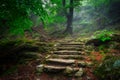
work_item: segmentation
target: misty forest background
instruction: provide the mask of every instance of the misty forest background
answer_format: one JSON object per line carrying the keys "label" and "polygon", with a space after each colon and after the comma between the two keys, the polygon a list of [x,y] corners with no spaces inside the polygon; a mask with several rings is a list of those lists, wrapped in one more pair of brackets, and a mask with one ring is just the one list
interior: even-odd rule
{"label": "misty forest background", "polygon": [[[31,61],[35,61],[34,64],[36,61],[36,57],[33,56],[33,54],[29,53],[26,54],[26,52],[38,52],[39,50],[39,55],[46,56],[49,52],[54,44],[60,40],[65,40],[69,38],[78,41],[78,42],[82,40],[86,42],[87,45],[92,46],[92,48],[91,52],[96,51],[100,53],[100,55],[104,55],[104,59],[103,57],[101,61],[106,63],[101,66],[97,65],[95,69],[95,75],[96,75],[98,79],[105,80],[119,80],[120,72],[120,39],[120,0],[0,0],[0,71],[1,69],[0,74],[3,78],[0,79],[1,80],[10,80],[8,79],[3,79],[7,77],[3,77],[8,75],[14,73],[19,66],[23,65],[30,63]],[[111,67],[115,63],[117,67],[118,68]],[[45,60],[42,56],[41,61]],[[108,63],[104,60],[109,60]],[[106,74],[109,73],[108,75]]]}

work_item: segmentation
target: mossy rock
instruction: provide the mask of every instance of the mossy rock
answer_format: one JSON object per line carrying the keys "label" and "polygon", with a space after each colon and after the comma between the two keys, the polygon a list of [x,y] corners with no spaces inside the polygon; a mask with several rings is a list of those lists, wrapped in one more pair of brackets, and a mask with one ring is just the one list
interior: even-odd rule
{"label": "mossy rock", "polygon": [[94,72],[97,77],[101,80],[119,80],[120,72],[120,57],[114,57],[112,56],[110,57],[111,56],[107,57],[106,58],[103,62],[103,63],[98,66],[95,70]]}

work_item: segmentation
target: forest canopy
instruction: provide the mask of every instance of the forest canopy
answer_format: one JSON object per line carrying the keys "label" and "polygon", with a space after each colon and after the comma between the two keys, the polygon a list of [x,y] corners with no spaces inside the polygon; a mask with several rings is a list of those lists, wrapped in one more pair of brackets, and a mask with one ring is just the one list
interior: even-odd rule
{"label": "forest canopy", "polygon": [[[0,33],[2,37],[2,35],[4,36],[9,34],[7,33],[11,33],[8,35],[24,35],[25,30],[29,30],[37,24],[35,23],[39,24],[41,23],[45,26],[46,24],[48,29],[51,24],[55,24],[54,22],[58,23],[57,24],[62,22],[62,24],[66,24],[66,30],[62,32],[67,32],[71,34],[73,33],[72,28],[72,24],[74,17],[74,13],[75,9],[79,7],[84,3],[86,2],[87,5],[91,4],[91,6],[95,8],[95,10],[99,11],[101,13],[105,16],[110,16],[110,20],[109,23],[115,22],[120,20],[119,16],[120,12],[118,9],[119,7],[119,0],[84,0],[27,0],[29,1],[23,0],[10,0],[4,1],[6,0],[1,0],[0,3]],[[37,20],[36,17],[34,20],[34,16],[37,16]],[[104,6],[104,10],[103,8]],[[114,6],[115,5],[117,6]],[[116,18],[118,19],[115,19]]]}

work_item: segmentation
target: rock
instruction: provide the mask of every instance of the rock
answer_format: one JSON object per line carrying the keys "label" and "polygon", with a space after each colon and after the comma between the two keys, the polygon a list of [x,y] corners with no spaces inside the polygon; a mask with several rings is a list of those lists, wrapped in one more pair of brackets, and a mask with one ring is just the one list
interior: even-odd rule
{"label": "rock", "polygon": [[58,51],[53,51],[54,54],[59,54],[64,55],[68,54],[66,55],[72,54],[70,55],[75,54],[83,54],[85,53],[81,51],[71,50],[62,50]]}
{"label": "rock", "polygon": [[73,69],[72,68],[68,66],[68,68],[67,66],[64,72],[65,74],[69,74],[73,72]]}
{"label": "rock", "polygon": [[33,58],[37,58],[35,59],[40,58],[43,56],[39,53],[37,52],[26,52],[22,54],[25,56],[23,57]]}
{"label": "rock", "polygon": [[57,43],[53,46],[55,47],[60,45],[61,44]]}
{"label": "rock", "polygon": [[42,63],[40,66],[39,64],[36,68],[36,69],[38,73],[42,73],[44,68],[44,65]]}
{"label": "rock", "polygon": [[81,77],[82,76],[84,72],[82,68],[80,68],[78,72],[75,73],[76,78],[77,77]]}
{"label": "rock", "polygon": [[88,76],[87,75],[87,80],[91,80],[92,79]]}
{"label": "rock", "polygon": [[49,65],[44,65],[44,68],[48,70],[57,70],[55,71],[61,70],[65,70],[65,67],[63,66]]}
{"label": "rock", "polygon": [[51,57],[61,59],[82,59],[80,60],[85,59],[84,57],[86,56],[82,55],[55,55],[55,54]]}
{"label": "rock", "polygon": [[78,67],[77,66],[83,67],[87,66],[87,63],[84,61],[78,61],[76,60],[73,65],[72,63],[72,66],[76,67],[74,66]]}
{"label": "rock", "polygon": [[67,64],[71,64],[75,62],[75,60],[73,59],[68,59],[70,60],[66,59],[61,59],[55,58],[51,58],[46,60],[48,62],[58,63]]}
{"label": "rock", "polygon": [[48,55],[44,58],[47,59],[51,57],[51,55]]}
{"label": "rock", "polygon": [[94,64],[91,62],[86,62],[86,64],[89,68],[90,67]]}

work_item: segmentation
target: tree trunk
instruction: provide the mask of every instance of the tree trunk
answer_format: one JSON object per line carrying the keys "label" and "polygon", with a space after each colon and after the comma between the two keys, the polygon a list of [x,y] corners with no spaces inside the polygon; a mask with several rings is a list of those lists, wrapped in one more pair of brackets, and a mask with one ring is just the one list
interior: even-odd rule
{"label": "tree trunk", "polygon": [[72,23],[72,17],[73,16],[69,15],[67,17],[67,24],[66,28],[65,33],[72,34],[73,34]]}
{"label": "tree trunk", "polygon": [[[64,33],[73,34],[72,21],[73,23],[73,13],[74,11],[73,2],[74,4],[73,0],[70,0],[70,4],[69,2],[70,5],[68,13],[66,9],[64,9],[67,20],[67,24],[66,29],[64,32]],[[66,4],[65,0],[63,0],[63,6],[64,8]]]}

